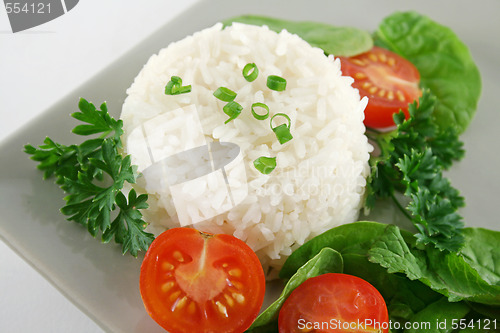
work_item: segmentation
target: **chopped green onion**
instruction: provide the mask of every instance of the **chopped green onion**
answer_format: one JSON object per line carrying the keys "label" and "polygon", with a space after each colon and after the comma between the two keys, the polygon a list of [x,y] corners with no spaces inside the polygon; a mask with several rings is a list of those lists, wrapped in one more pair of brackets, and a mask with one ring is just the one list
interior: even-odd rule
{"label": "chopped green onion", "polygon": [[223,107],[223,112],[229,116],[229,119],[224,123],[226,124],[232,120],[236,118],[240,115],[243,108],[239,103],[232,101],[228,103]]}
{"label": "chopped green onion", "polygon": [[244,77],[248,82],[252,82],[253,81],[258,77],[259,71],[255,63],[248,63],[248,64],[244,66],[242,73]]}
{"label": "chopped green onion", "polygon": [[165,88],[165,94],[168,95],[176,95],[190,92],[191,90],[191,85],[183,86],[182,85],[182,80],[180,77],[176,76],[172,76],[170,81],[167,84]]}
{"label": "chopped green onion", "polygon": [[[264,120],[268,118],[269,116],[269,108],[266,104],[258,102],[257,103],[253,103],[251,107],[251,111],[254,117],[259,120]],[[265,114],[261,115],[255,112],[254,108],[256,107],[259,107],[264,109],[268,112]]]}
{"label": "chopped green onion", "polygon": [[[290,131],[291,121],[288,115],[287,115],[283,113],[277,113],[270,120],[271,127],[281,145],[293,139],[293,137]],[[274,127],[273,126],[273,119],[278,116],[280,116],[285,118],[288,120],[288,124],[282,124],[278,126]]]}
{"label": "chopped green onion", "polygon": [[172,82],[176,84],[182,85],[182,79],[178,76],[172,76],[171,79]]}
{"label": "chopped green onion", "polygon": [[276,157],[268,157],[262,156],[253,161],[255,168],[263,174],[270,174],[276,167]]}
{"label": "chopped green onion", "polygon": [[215,97],[221,100],[226,102],[230,102],[234,100],[237,94],[233,91],[225,87],[219,87],[213,94]]}
{"label": "chopped green onion", "polygon": [[286,83],[287,83],[285,79],[279,76],[274,75],[270,75],[267,79],[267,87],[272,90],[279,91],[284,91],[286,88]]}

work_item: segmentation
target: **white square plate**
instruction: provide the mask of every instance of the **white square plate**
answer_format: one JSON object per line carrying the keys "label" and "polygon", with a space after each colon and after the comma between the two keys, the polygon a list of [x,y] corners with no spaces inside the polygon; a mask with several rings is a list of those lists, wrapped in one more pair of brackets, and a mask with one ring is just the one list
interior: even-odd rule
{"label": "white square plate", "polygon": [[[128,255],[122,257],[119,246],[105,245],[89,236],[87,231],[77,224],[68,221],[58,212],[63,203],[63,193],[50,181],[43,181],[33,162],[22,151],[25,143],[40,144],[45,136],[49,135],[57,141],[70,142],[74,140],[69,133],[76,123],[67,114],[77,107],[78,98],[82,96],[96,104],[107,101],[112,116],[118,116],[128,88],[146,60],[153,54],[170,43],[232,16],[244,14],[259,14],[290,19],[320,21],[340,26],[352,26],[374,31],[383,18],[395,11],[414,9],[453,29],[470,48],[482,74],[483,92],[475,119],[462,137],[467,153],[465,159],[454,166],[448,175],[465,196],[467,205],[461,212],[467,225],[500,229],[496,209],[499,199],[500,177],[496,171],[500,162],[498,146],[500,117],[498,110],[498,93],[500,89],[500,41],[497,36],[500,31],[500,2],[493,0],[471,3],[466,0],[443,0],[438,2],[430,0],[416,2],[356,0],[352,1],[331,0],[277,1],[256,0],[246,1],[217,0],[200,2],[156,32],[131,51],[2,143],[0,147],[1,164],[0,183],[0,236],[76,305],[108,332],[162,332],[161,328],[150,319],[143,308],[138,286],[141,257],[135,259]],[[277,287],[270,287],[270,294],[277,291]]]}

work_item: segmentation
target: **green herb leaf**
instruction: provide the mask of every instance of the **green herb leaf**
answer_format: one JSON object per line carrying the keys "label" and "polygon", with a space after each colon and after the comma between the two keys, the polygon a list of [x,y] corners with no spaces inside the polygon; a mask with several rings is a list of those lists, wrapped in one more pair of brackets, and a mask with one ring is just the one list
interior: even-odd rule
{"label": "green herb leaf", "polygon": [[327,273],[342,273],[343,269],[343,263],[342,256],[336,251],[330,248],[323,248],[320,252],[301,267],[297,271],[287,282],[279,298],[258,316],[250,328],[250,330],[262,326],[264,326],[277,319],[280,309],[292,291],[309,278],[321,275]]}
{"label": "green herb leaf", "polygon": [[25,152],[31,155],[31,159],[39,162],[38,168],[44,171],[44,179],[55,175],[56,183],[68,194],[65,198],[66,205],[60,209],[64,215],[68,216],[68,220],[74,221],[86,227],[92,236],[96,237],[101,231],[103,241],[107,242],[114,236],[117,243],[122,243],[122,253],[129,252],[136,257],[139,250],[146,250],[153,239],[153,235],[144,231],[146,225],[139,210],[147,207],[146,201],[147,195],[137,196],[134,190],[129,192],[128,201],[123,192],[124,182],[135,183],[137,176],[136,167],[131,165],[130,155],[123,157],[118,150],[121,146],[122,121],[113,119],[109,114],[105,103],[101,105],[100,110],[84,99],[80,99],[78,106],[81,111],[72,113],[72,117],[88,124],[76,126],[73,130],[74,134],[82,135],[101,134],[98,138],[89,139],[78,145],[66,146],[55,142],[49,138],[45,139],[44,144],[36,148],[31,145],[25,145]]}
{"label": "green herb leaf", "polygon": [[142,215],[138,209],[146,209],[148,206],[146,202],[148,196],[144,194],[137,196],[135,190],[130,190],[128,198],[128,202],[122,192],[118,192],[116,202],[121,211],[111,224],[110,228],[105,231],[102,237],[103,242],[109,242],[114,234],[115,242],[123,244],[122,251],[124,255],[128,250],[133,256],[137,256],[139,250],[143,250],[146,251],[154,239],[153,235],[143,231],[146,226],[145,222],[141,220]]}
{"label": "green herb leaf", "polygon": [[88,135],[102,133],[101,138],[108,137],[111,133],[115,143],[121,147],[120,137],[123,133],[122,126],[122,121],[113,119],[109,114],[105,102],[101,106],[101,110],[97,110],[93,104],[86,101],[85,99],[81,98],[78,105],[80,110],[81,111],[71,114],[72,117],[83,122],[88,123],[88,125],[78,125],[73,129],[73,133],[80,135]]}
{"label": "green herb leaf", "polygon": [[373,46],[373,40],[369,33],[360,29],[349,27],[337,27],[325,23],[305,21],[301,22],[285,20],[263,16],[249,15],[245,15],[228,19],[223,22],[225,26],[230,26],[233,22],[237,22],[261,26],[266,25],[272,31],[280,32],[284,29],[291,33],[296,34],[313,46],[323,49],[326,54],[332,54],[336,56],[353,56],[370,50]]}
{"label": "green herb leaf", "polygon": [[433,116],[440,129],[451,127],[457,128],[459,132],[464,132],[474,115],[481,92],[481,78],[478,70],[467,47],[452,30],[433,21],[429,18],[414,12],[397,12],[384,19],[375,34],[375,44],[393,51],[407,59],[416,66],[420,73],[422,87],[429,88],[438,99],[436,110]]}
{"label": "green herb leaf", "polygon": [[[458,252],[465,242],[461,232],[463,225],[462,218],[456,211],[464,205],[464,199],[459,193],[443,175],[443,171],[450,166],[453,161],[462,158],[464,153],[456,132],[449,128],[443,130],[437,126],[432,117],[437,101],[426,89],[419,101],[410,105],[409,109],[410,117],[406,120],[401,112],[394,117],[397,127],[395,131],[387,133],[372,132],[368,134],[378,145],[381,151],[380,156],[371,158],[372,171],[367,188],[368,195],[366,203],[368,207],[372,207],[377,198],[392,198],[412,222],[418,230],[417,239],[421,244],[432,244],[439,249],[454,252]],[[396,198],[395,192],[403,192],[410,200],[406,211]],[[449,140],[446,148],[444,142],[445,138]]]}

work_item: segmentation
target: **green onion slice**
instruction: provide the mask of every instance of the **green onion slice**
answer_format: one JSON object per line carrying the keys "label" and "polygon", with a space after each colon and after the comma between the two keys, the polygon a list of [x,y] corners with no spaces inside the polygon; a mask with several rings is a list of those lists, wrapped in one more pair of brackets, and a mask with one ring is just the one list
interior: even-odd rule
{"label": "green onion slice", "polygon": [[191,85],[182,86],[182,80],[180,77],[176,76],[172,76],[170,81],[169,81],[165,87],[165,94],[168,95],[176,95],[190,92],[191,90]]}
{"label": "green onion slice", "polygon": [[226,102],[230,102],[234,100],[237,94],[233,91],[225,87],[219,87],[213,94],[215,97],[221,100]]}
{"label": "green onion slice", "polygon": [[232,120],[236,118],[240,115],[243,108],[239,103],[232,101],[230,102],[228,102],[223,108],[223,112],[229,116],[229,119],[224,123],[226,124]]}
{"label": "green onion slice", "polygon": [[274,75],[270,75],[267,79],[267,87],[272,90],[279,91],[284,91],[286,88],[286,83],[287,83],[285,79],[279,76]]}
{"label": "green onion slice", "polygon": [[[251,107],[251,111],[254,117],[259,120],[264,120],[268,118],[269,116],[269,108],[266,104],[258,102],[257,103],[253,103]],[[258,114],[255,110],[256,107],[259,107],[264,109],[268,112],[265,114]]]}
{"label": "green onion slice", "polygon": [[178,76],[172,76],[171,79],[172,82],[179,85],[182,85],[182,79]]}
{"label": "green onion slice", "polygon": [[263,174],[267,175],[271,173],[276,167],[276,157],[268,157],[262,156],[253,161],[253,163],[256,169]]}
{"label": "green onion slice", "polygon": [[247,63],[249,64],[245,65],[242,71],[242,73],[244,77],[248,82],[252,82],[253,81],[258,77],[259,72],[258,68],[255,63]]}
{"label": "green onion slice", "polygon": [[[293,139],[293,137],[290,131],[291,121],[288,115],[287,115],[283,113],[276,113],[270,120],[271,127],[281,145]],[[277,126],[273,128],[273,119],[278,116],[280,116],[285,118],[288,120],[288,124],[285,123]]]}

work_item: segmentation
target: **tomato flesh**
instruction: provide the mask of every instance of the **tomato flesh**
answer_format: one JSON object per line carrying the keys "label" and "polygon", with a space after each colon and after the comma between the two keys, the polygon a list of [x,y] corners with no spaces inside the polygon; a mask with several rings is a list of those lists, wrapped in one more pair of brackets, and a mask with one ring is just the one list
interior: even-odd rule
{"label": "tomato flesh", "polygon": [[279,333],[312,332],[330,332],[371,333],[388,332],[388,312],[383,298],[380,294],[371,284],[360,278],[351,275],[335,273],[328,273],[307,280],[294,290],[286,300],[279,314]]}
{"label": "tomato flesh", "polygon": [[264,300],[265,286],[264,272],[256,255],[244,242],[230,235],[212,235],[189,228],[175,228],[166,231],[156,238],[148,250],[141,267],[140,285],[141,295],[147,312],[161,326],[171,333],[196,332],[244,332],[257,316]]}
{"label": "tomato flesh", "polygon": [[388,50],[378,47],[373,47],[370,51],[353,57],[340,57],[343,75],[351,76],[354,80],[353,87],[358,89],[362,97],[367,96],[369,99],[368,104],[365,110],[365,118],[364,122],[367,127],[378,128],[383,128],[394,126],[393,114],[402,110],[408,118],[408,105],[418,99],[421,95],[421,91],[419,87],[420,75],[415,66],[407,60],[396,54]]}

